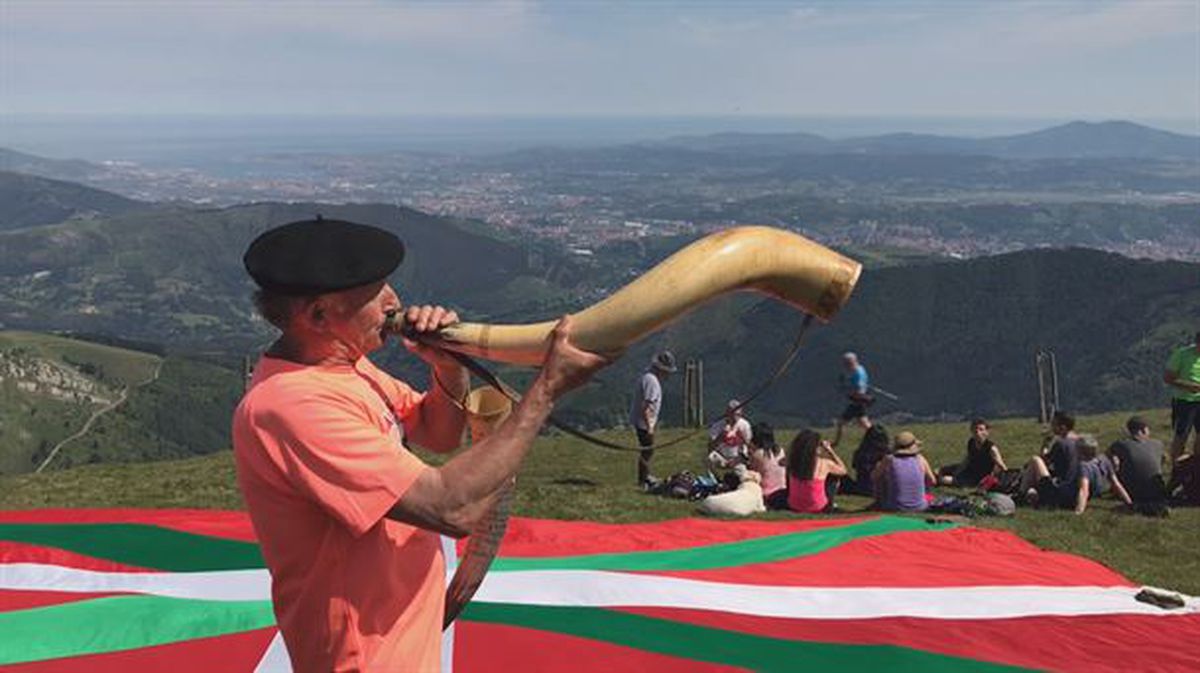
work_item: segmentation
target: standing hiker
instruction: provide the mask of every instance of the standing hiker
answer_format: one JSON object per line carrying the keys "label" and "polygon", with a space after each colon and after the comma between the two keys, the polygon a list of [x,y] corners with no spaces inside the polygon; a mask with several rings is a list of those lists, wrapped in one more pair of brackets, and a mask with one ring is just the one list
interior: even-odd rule
{"label": "standing hiker", "polygon": [[1164,382],[1173,388],[1172,409],[1172,421],[1174,436],[1170,449],[1170,458],[1173,464],[1183,452],[1189,433],[1195,432],[1191,453],[1193,457],[1200,455],[1200,330],[1195,335],[1193,344],[1178,348],[1170,356],[1163,377]]}
{"label": "standing hiker", "polygon": [[656,483],[650,472],[650,462],[653,456],[654,437],[661,411],[662,395],[662,381],[677,369],[674,355],[669,351],[664,350],[653,357],[649,366],[640,377],[634,389],[634,397],[630,410],[630,423],[636,431],[638,444],[641,448],[637,462],[637,484],[643,488],[650,488]]}
{"label": "standing hiker", "polygon": [[836,447],[841,440],[844,424],[855,421],[865,432],[872,424],[868,414],[868,408],[874,401],[870,386],[868,373],[854,352],[845,352],[842,357],[844,372],[841,378],[841,384],[847,398],[848,403],[837,422],[834,437],[831,444]]}

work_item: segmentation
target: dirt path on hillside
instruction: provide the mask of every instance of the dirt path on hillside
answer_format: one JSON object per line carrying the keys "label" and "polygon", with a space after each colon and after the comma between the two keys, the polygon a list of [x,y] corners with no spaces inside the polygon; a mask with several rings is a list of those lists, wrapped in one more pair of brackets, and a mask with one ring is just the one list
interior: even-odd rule
{"label": "dirt path on hillside", "polygon": [[152,375],[146,380],[127,387],[122,390],[117,400],[94,412],[88,419],[80,430],[64,439],[54,446],[48,455],[34,472],[41,473],[52,461],[63,446],[87,434],[97,419],[121,406],[128,398],[130,391],[152,383],[157,380],[160,374],[165,358],[161,358],[158,362]]}

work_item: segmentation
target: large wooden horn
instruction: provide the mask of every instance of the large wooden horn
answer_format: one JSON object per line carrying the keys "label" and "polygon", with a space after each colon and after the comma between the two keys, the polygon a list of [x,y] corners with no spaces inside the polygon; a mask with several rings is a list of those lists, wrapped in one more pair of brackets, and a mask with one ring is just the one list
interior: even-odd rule
{"label": "large wooden horn", "polygon": [[[749,226],[733,228],[709,235],[687,246],[604,300],[573,315],[572,342],[584,350],[605,354],[618,352],[707,301],[732,291],[749,290],[761,292],[790,304],[827,322],[847,301],[861,273],[861,264],[793,232],[769,227]],[[526,325],[494,325],[462,322],[444,329],[438,335],[438,346],[491,360],[536,366],[542,363],[556,320]]]}
{"label": "large wooden horn", "polygon": [[[770,227],[738,227],[707,236],[678,252],[603,301],[574,315],[571,341],[579,347],[596,353],[616,353],[699,305],[729,292],[741,290],[759,291],[793,305],[827,322],[847,301],[861,273],[860,264],[799,235]],[[438,332],[437,346],[497,361],[531,365],[541,364],[549,343],[548,337],[556,321],[525,325],[493,325],[461,322]],[[475,594],[495,555],[507,525],[512,484],[505,485],[496,505],[482,517],[471,532],[461,561],[447,589],[443,627],[448,627]]]}

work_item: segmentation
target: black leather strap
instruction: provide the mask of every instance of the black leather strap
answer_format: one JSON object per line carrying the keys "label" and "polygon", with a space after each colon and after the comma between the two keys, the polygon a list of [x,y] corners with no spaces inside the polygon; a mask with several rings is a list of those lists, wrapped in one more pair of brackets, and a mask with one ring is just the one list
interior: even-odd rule
{"label": "black leather strap", "polygon": [[[795,340],[787,354],[771,376],[761,383],[748,397],[742,398],[737,410],[743,409],[767,390],[786,373],[798,355],[805,336],[813,321],[812,314],[806,314]],[[475,359],[465,354],[442,348],[446,352],[482,381],[504,395],[515,404],[520,401],[520,394],[505,383],[493,372]],[[646,447],[625,445],[600,438],[574,427],[551,415],[548,420],[549,424],[563,432],[597,446],[617,451],[642,452]],[[665,443],[652,447],[657,451],[686,441],[707,430],[709,424],[718,420],[713,418],[701,427]],[[427,339],[416,333],[405,333],[406,338],[419,341],[431,347],[439,348],[437,338]],[[435,378],[436,385],[442,386],[441,382]],[[443,392],[447,392],[443,386]]]}

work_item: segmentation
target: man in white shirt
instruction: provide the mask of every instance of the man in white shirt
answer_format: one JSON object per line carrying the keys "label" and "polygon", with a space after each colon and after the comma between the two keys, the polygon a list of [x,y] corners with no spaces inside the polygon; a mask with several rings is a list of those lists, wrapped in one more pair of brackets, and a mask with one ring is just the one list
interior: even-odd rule
{"label": "man in white shirt", "polygon": [[662,394],[662,380],[676,371],[675,356],[669,351],[662,351],[652,358],[649,368],[641,375],[635,388],[633,401],[630,411],[630,422],[637,434],[638,444],[642,449],[639,454],[637,469],[638,485],[644,488],[653,484],[653,478],[650,474],[650,462],[653,456],[654,436],[661,410]]}
{"label": "man in white shirt", "polygon": [[725,415],[710,427],[709,434],[710,440],[708,445],[709,451],[707,458],[711,469],[728,469],[748,461],[749,447],[753,436],[750,422],[742,416],[741,402],[732,398],[728,403]]}

